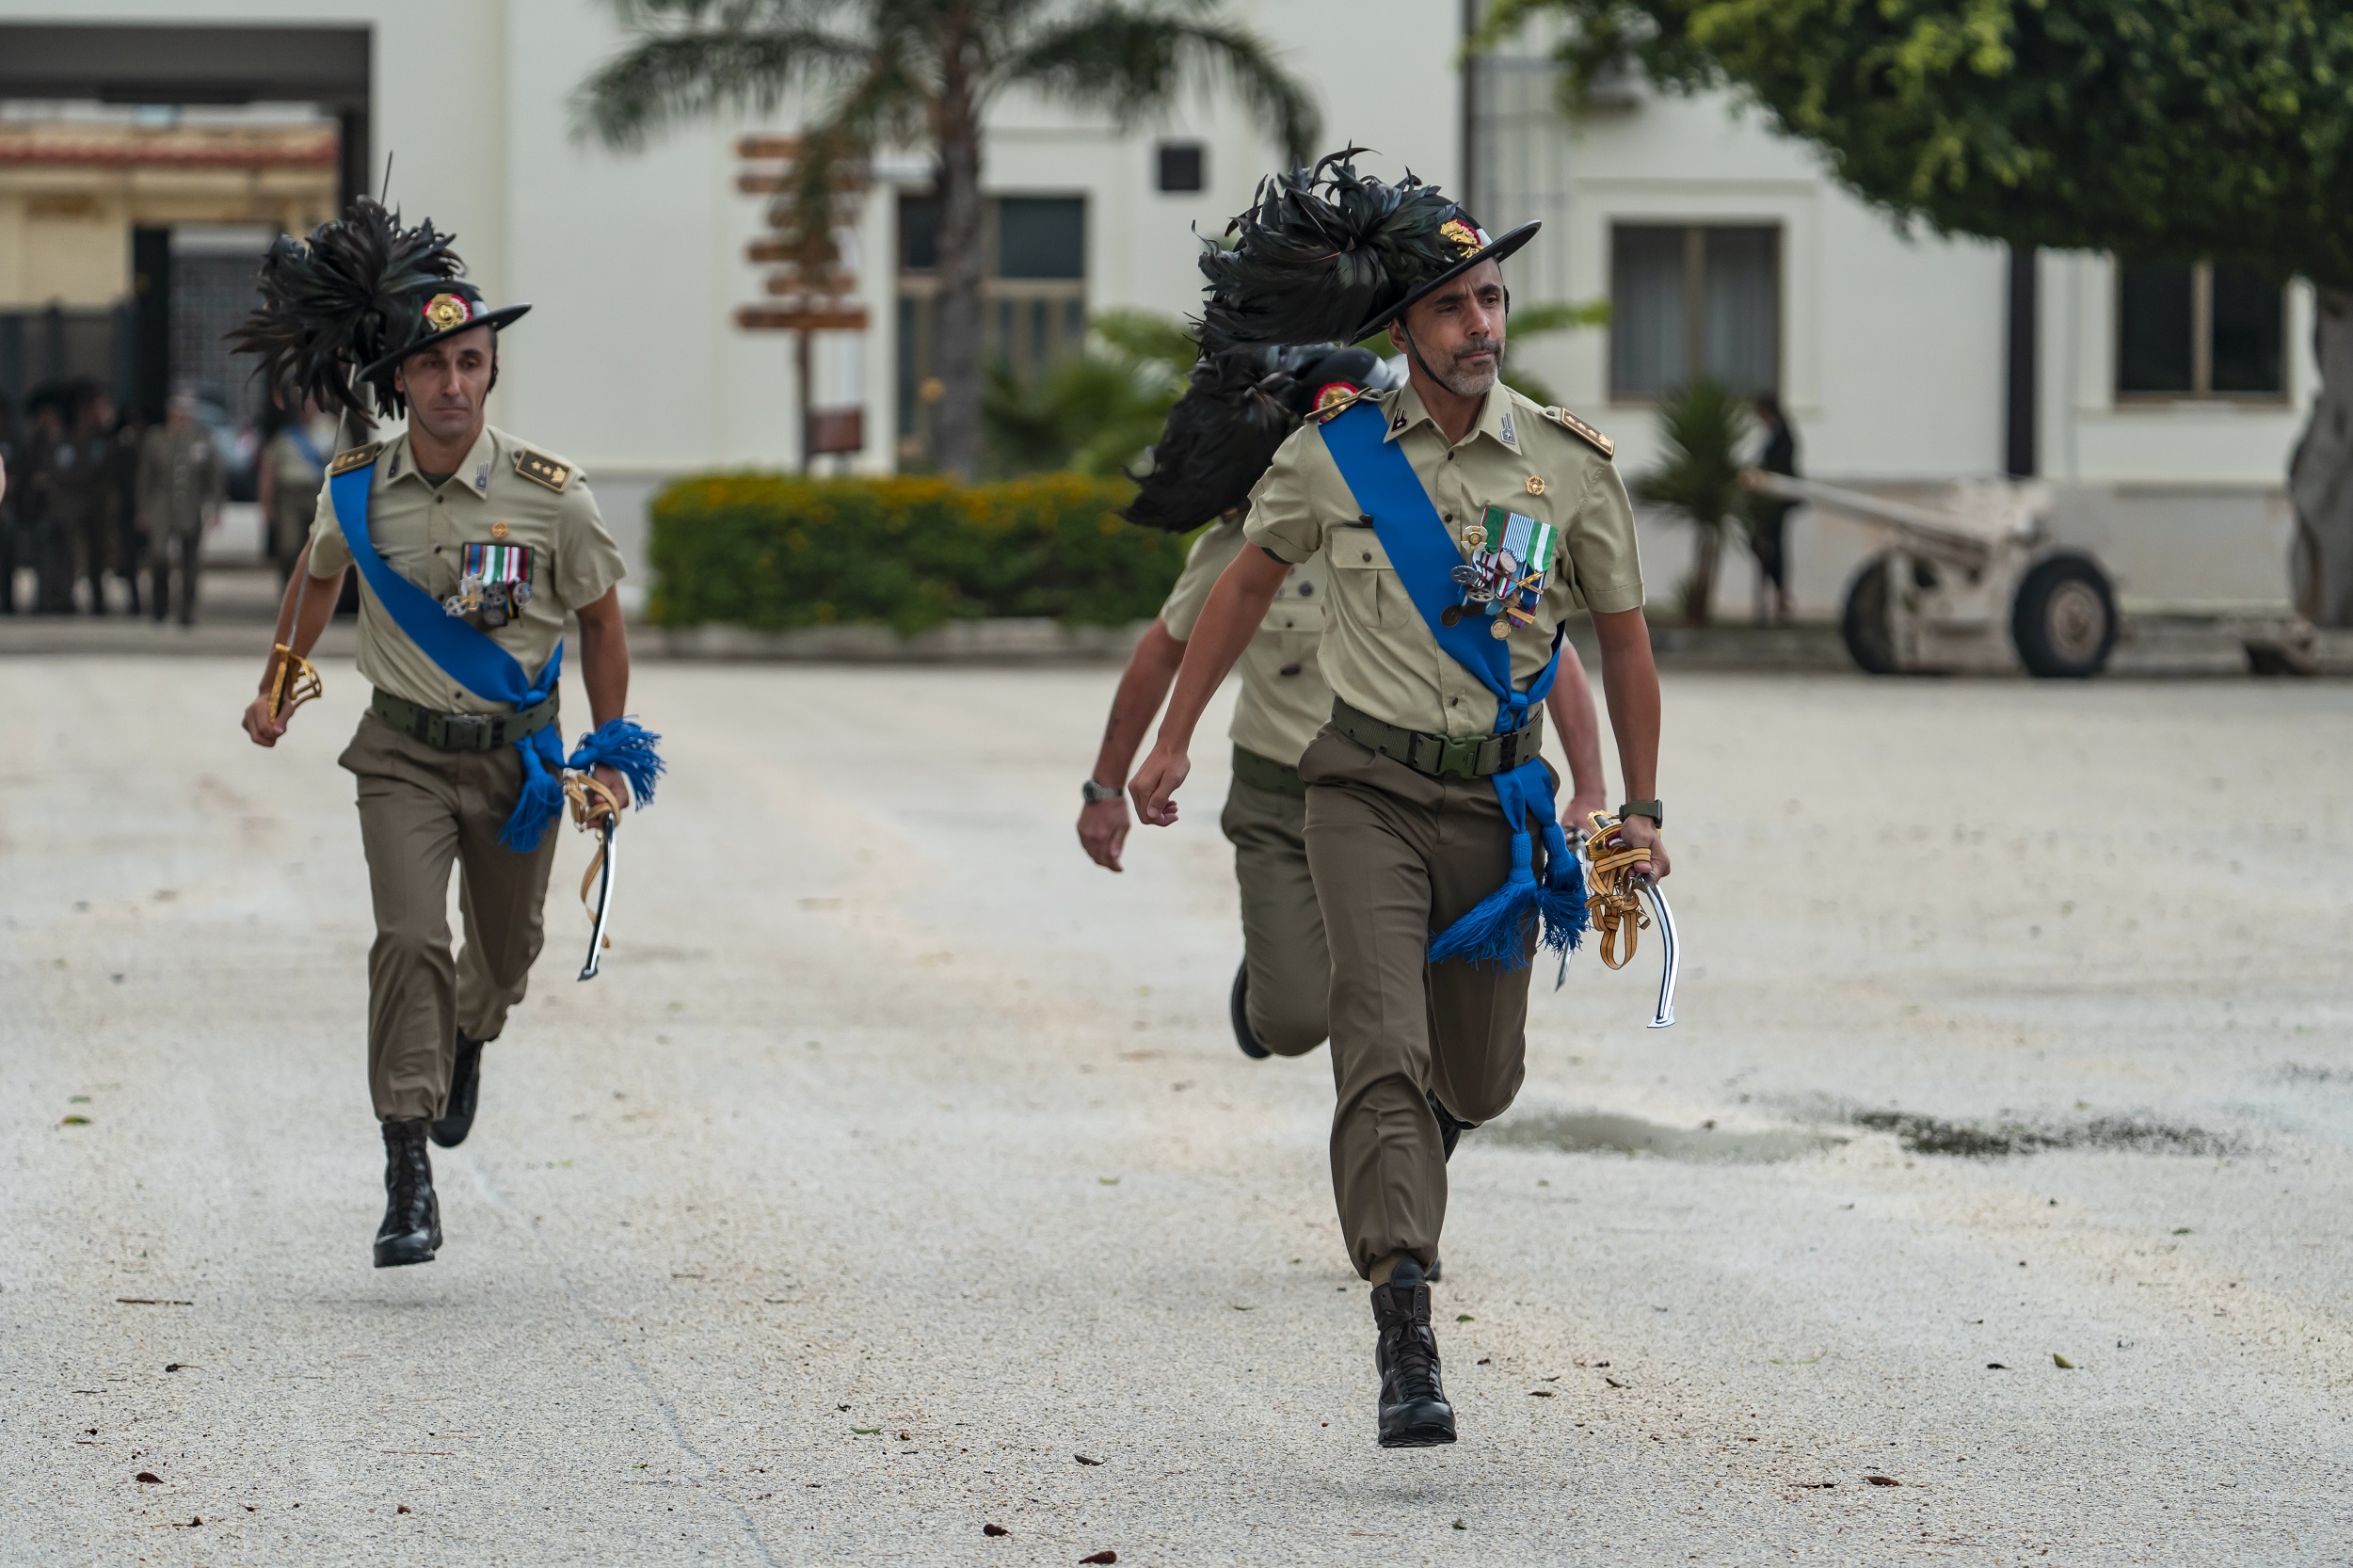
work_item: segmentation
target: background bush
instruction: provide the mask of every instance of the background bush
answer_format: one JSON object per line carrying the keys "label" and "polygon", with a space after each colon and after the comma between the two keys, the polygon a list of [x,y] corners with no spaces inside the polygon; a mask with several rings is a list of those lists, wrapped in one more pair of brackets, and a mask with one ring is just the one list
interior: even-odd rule
{"label": "background bush", "polygon": [[1181,567],[1189,539],[1125,524],[1112,512],[1134,494],[1129,482],[1061,473],[969,486],[940,478],[818,479],[748,472],[683,478],[659,491],[651,505],[649,618],[664,627],[721,623],[769,631],[857,622],[885,624],[907,635],[958,617],[1049,616],[1070,622],[1118,626],[1154,616]]}

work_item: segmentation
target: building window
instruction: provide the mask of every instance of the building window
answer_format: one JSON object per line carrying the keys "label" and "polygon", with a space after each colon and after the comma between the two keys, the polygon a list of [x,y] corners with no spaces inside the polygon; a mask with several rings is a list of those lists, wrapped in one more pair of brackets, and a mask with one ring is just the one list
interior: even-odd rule
{"label": "building window", "polygon": [[2209,264],[2121,263],[2117,269],[2117,393],[2123,398],[2220,397],[2275,398],[2284,394],[2285,293],[2254,269]]}
{"label": "building window", "polygon": [[1645,401],[1705,374],[1743,393],[1776,389],[1780,380],[1780,229],[1773,225],[1714,226],[1615,224],[1611,237],[1611,398],[1618,401]]}
{"label": "building window", "polygon": [[1196,193],[1206,189],[1205,166],[1205,151],[1201,143],[1165,142],[1158,146],[1158,189],[1164,193]]}
{"label": "building window", "polygon": [[[1006,197],[985,201],[981,237],[983,354],[984,361],[1003,363],[1023,379],[1081,352],[1087,332],[1085,202],[1082,197]],[[899,201],[897,435],[899,461],[920,467],[930,451],[932,408],[936,400],[936,328],[940,292],[936,201],[929,195],[904,195]]]}

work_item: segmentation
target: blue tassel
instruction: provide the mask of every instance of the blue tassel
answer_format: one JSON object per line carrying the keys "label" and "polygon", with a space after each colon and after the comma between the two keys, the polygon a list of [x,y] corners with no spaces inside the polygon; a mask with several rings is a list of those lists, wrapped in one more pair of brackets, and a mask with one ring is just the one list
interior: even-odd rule
{"label": "blue tassel", "polygon": [[523,780],[517,803],[499,838],[503,847],[526,855],[536,850],[548,825],[564,807],[565,798],[559,775],[562,764],[561,745],[551,728],[516,743],[522,760]]}
{"label": "blue tassel", "polygon": [[1513,867],[1505,883],[1433,940],[1427,956],[1433,962],[1460,958],[1474,965],[1513,971],[1529,963],[1525,949],[1530,920],[1540,907],[1541,895],[1532,873],[1532,843],[1523,824],[1513,838]]}
{"label": "blue tassel", "polygon": [[625,716],[611,719],[586,735],[567,763],[571,770],[583,770],[600,765],[613,767],[622,775],[629,787],[632,805],[640,807],[651,805],[657,783],[667,769],[656,748],[660,736],[642,728],[632,718]]}

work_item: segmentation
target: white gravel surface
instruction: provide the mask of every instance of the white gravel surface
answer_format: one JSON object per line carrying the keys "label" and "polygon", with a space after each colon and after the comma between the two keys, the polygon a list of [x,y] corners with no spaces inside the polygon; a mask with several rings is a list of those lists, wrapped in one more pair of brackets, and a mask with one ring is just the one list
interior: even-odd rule
{"label": "white gravel surface", "polygon": [[[16,1564],[1072,1562],[1108,1548],[1124,1563],[2340,1562],[2346,1560],[2353,1022],[2343,996],[2353,841],[2346,686],[1672,678],[1665,773],[1687,961],[1679,1027],[1645,1033],[1651,953],[1618,976],[1581,957],[1560,996],[1539,984],[1522,1104],[1459,1154],[1438,1317],[1462,1442],[1396,1454],[1373,1446],[1370,1316],[1330,1210],[1325,1059],[1250,1064],[1233,1049],[1223,1009],[1238,941],[1217,746],[1206,744],[1179,829],[1138,837],[1122,878],[1085,864],[1070,830],[1110,673],[642,668],[634,705],[667,737],[673,777],[625,837],[617,934],[601,980],[577,984],[584,840],[566,830],[536,991],[486,1058],[483,1116],[463,1150],[436,1154],[448,1243],[428,1268],[371,1270],[382,1160],[362,1079],[366,891],[348,780],[332,763],[365,693],[346,664],[276,756],[234,731],[250,660],[0,660],[0,1560]],[[2078,1145],[1991,1159],[1925,1153],[1852,1117],[1887,1112],[2050,1137]],[[1657,1154],[1561,1149],[1545,1141],[1652,1143]]]}

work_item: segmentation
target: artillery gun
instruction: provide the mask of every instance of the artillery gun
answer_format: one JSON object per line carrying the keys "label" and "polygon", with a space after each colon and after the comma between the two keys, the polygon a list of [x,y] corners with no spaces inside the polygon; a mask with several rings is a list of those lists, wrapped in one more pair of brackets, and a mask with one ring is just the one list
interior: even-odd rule
{"label": "artillery gun", "polygon": [[2022,668],[2038,678],[2084,679],[2102,672],[2127,623],[2195,622],[2240,642],[2255,674],[2309,673],[2314,664],[2316,634],[2303,618],[2270,606],[2213,603],[2120,602],[2112,576],[2092,553],[2052,542],[2043,524],[2053,501],[2049,486],[2033,481],[1965,480],[1948,486],[1942,507],[1897,501],[1815,481],[1752,471],[1743,482],[1764,494],[1835,511],[1877,526],[1886,541],[1859,566],[1843,595],[1841,640],[1858,666],[1869,673],[2009,672]]}

